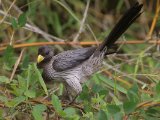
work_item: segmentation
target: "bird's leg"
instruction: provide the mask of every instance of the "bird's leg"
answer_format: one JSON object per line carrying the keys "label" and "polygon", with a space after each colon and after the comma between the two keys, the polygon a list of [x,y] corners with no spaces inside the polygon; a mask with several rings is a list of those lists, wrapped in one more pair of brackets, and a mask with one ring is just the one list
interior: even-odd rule
{"label": "bird's leg", "polygon": [[67,103],[71,101],[72,101],[72,96],[70,94],[69,89],[67,84],[64,84],[64,89],[63,93],[61,97],[62,101],[66,102]]}
{"label": "bird's leg", "polygon": [[72,88],[68,88],[70,87],[66,85],[66,92],[68,96],[69,100],[68,106],[69,105],[75,102],[75,101],[79,94],[76,94],[73,98],[73,95],[71,95],[71,91],[69,90]]}
{"label": "bird's leg", "polygon": [[71,101],[73,100],[71,93],[70,94],[69,89],[70,88],[66,87],[66,92],[70,102]]}
{"label": "bird's leg", "polygon": [[78,94],[77,93],[71,101],[70,103],[69,101],[69,105],[70,105],[75,102],[76,98],[80,95]]}
{"label": "bird's leg", "polygon": [[76,95],[69,104],[73,103],[77,97],[81,92],[82,91],[82,87],[79,81],[80,80],[76,78],[78,77],[73,76],[75,77],[71,77],[70,79],[66,79],[67,86],[70,93],[69,95],[73,94],[71,93],[76,93]]}

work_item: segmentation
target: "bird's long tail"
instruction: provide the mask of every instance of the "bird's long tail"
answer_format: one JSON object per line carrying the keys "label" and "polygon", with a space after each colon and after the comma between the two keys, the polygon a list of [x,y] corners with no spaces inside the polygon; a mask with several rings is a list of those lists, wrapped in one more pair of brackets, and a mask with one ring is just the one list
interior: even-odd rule
{"label": "bird's long tail", "polygon": [[128,28],[141,14],[141,12],[140,12],[143,5],[138,3],[138,2],[134,4],[133,7],[132,7],[128,10],[127,11],[121,18],[119,21],[114,27],[110,33],[105,39],[103,43],[99,46],[97,50],[100,51],[102,51],[106,49],[107,47],[107,49],[112,47],[112,46],[117,40]]}

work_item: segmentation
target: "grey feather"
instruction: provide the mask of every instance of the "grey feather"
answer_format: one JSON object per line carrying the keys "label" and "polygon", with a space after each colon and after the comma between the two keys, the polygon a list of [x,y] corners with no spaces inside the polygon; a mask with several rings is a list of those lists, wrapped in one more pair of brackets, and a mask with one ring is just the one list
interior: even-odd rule
{"label": "grey feather", "polygon": [[58,72],[63,71],[74,68],[75,67],[81,64],[86,60],[93,54],[96,49],[96,47],[88,47],[86,48],[82,48],[74,50],[69,50],[61,53],[55,56],[54,57],[54,61],[52,65],[54,69]]}

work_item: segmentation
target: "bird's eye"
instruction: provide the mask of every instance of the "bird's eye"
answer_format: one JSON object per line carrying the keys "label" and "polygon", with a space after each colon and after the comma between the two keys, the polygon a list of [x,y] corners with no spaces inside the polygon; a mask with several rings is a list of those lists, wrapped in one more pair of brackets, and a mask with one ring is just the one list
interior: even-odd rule
{"label": "bird's eye", "polygon": [[48,55],[49,53],[49,51],[45,51],[47,52],[44,54]]}

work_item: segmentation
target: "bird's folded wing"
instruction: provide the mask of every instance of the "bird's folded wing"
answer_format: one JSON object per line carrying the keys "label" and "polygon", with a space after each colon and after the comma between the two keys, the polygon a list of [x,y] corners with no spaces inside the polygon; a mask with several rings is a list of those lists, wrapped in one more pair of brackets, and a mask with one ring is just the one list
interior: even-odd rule
{"label": "bird's folded wing", "polygon": [[74,50],[69,50],[61,53],[55,56],[54,58],[53,65],[52,63],[53,69],[54,69],[59,72],[62,71],[70,69],[75,67],[83,62],[89,58],[93,53],[96,49],[96,47],[89,47],[85,48],[82,48]]}

